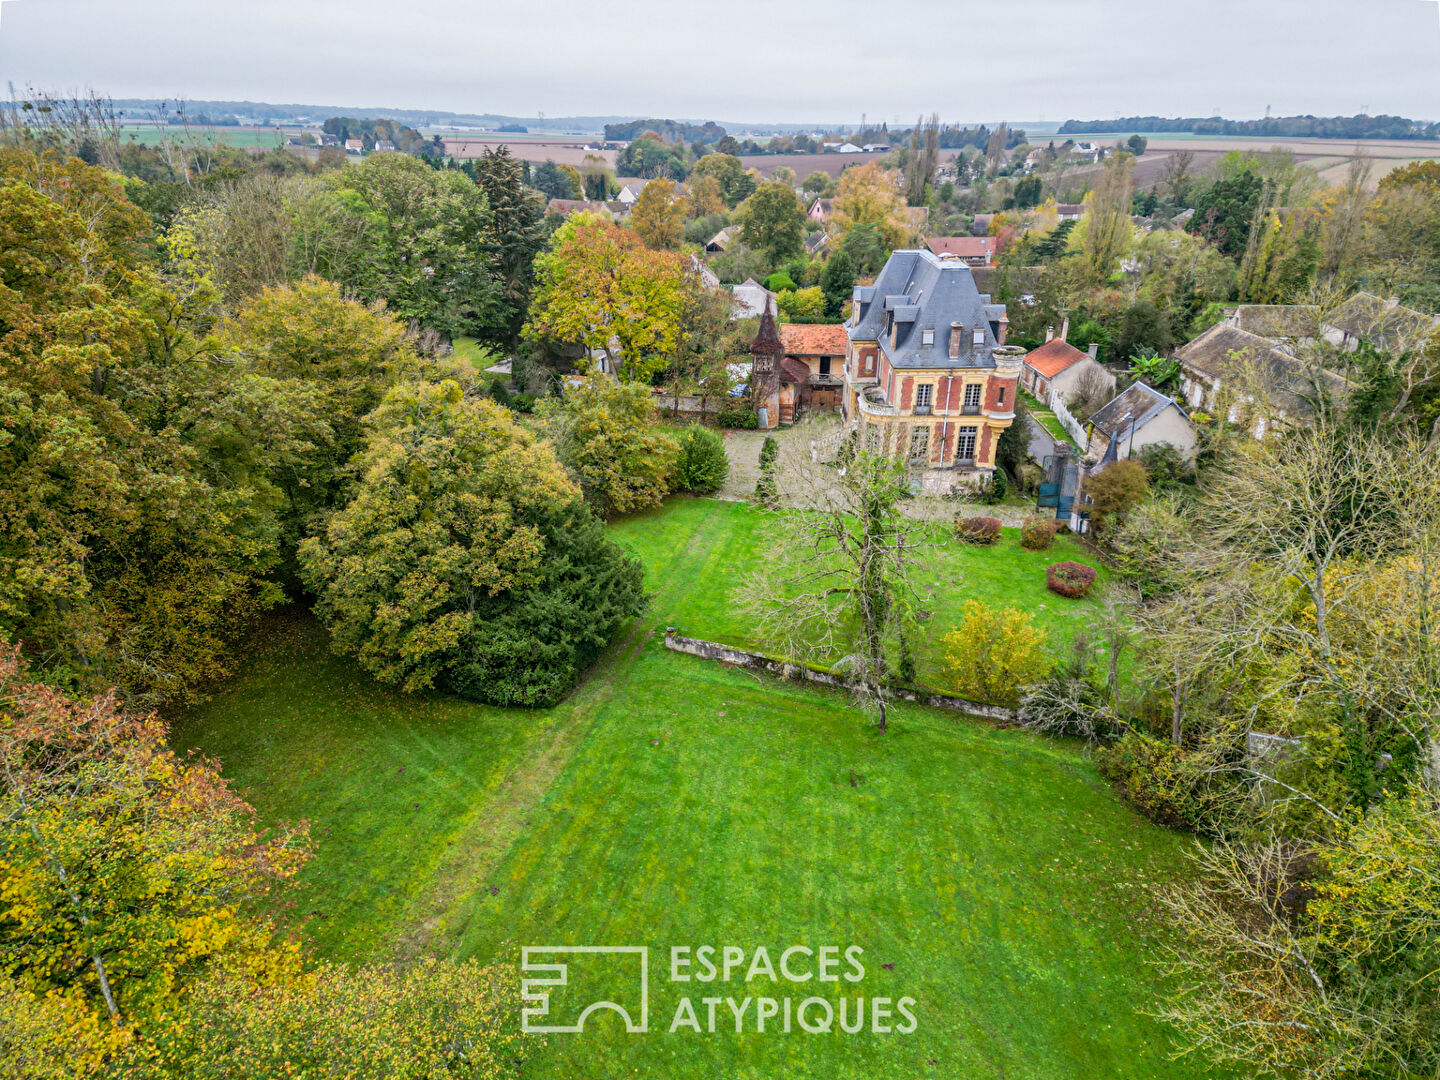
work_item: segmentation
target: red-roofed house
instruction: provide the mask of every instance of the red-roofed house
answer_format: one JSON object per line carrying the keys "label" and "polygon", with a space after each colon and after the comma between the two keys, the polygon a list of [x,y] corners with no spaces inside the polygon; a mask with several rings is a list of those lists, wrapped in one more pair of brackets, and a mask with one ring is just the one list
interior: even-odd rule
{"label": "red-roofed house", "polygon": [[1064,399],[1073,394],[1087,374],[1095,371],[1105,381],[1109,394],[1113,395],[1116,384],[1115,376],[1101,365],[1096,357],[1097,347],[1093,345],[1088,353],[1075,348],[1060,338],[1054,338],[1026,355],[1021,374],[1021,385],[1041,402],[1046,402],[1052,388]]}
{"label": "red-roofed house", "polygon": [[845,327],[841,324],[783,324],[778,328],[785,358],[782,374],[782,384],[789,377],[793,390],[787,403],[783,385],[780,406],[780,421],[789,422],[800,408],[829,411],[839,409],[843,383],[843,367],[847,341]]}
{"label": "red-roofed house", "polygon": [[988,236],[940,237],[931,237],[926,242],[928,247],[935,254],[943,258],[956,258],[973,267],[989,266],[996,252],[997,237]]}

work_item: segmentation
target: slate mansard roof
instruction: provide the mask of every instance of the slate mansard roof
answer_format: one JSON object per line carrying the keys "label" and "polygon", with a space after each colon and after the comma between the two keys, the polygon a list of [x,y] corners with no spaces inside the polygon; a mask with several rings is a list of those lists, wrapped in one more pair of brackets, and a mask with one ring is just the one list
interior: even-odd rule
{"label": "slate mansard roof", "polygon": [[[855,287],[852,299],[859,318],[845,329],[850,341],[877,341],[894,368],[993,368],[998,324],[1005,314],[1005,305],[990,303],[990,298],[979,292],[969,267],[955,259],[943,259],[928,250],[896,250],[872,285]],[[954,322],[962,325],[959,359],[949,358],[949,335]],[[934,344],[923,344],[925,330],[934,330]],[[974,344],[973,331],[983,330],[984,342]],[[893,346],[889,331],[892,314],[896,332]]]}

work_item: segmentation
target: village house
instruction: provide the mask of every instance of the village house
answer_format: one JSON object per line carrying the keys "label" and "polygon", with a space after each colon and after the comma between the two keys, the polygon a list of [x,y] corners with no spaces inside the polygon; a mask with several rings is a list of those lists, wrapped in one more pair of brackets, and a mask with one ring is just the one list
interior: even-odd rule
{"label": "village house", "polygon": [[358,155],[363,153],[363,142],[359,139],[346,139],[344,145],[344,149],[347,154],[354,154]]}
{"label": "village house", "polygon": [[801,410],[834,411],[839,410],[844,383],[843,371],[847,340],[845,328],[842,324],[787,324],[779,326],[779,334],[786,360],[785,370],[799,372],[799,365],[803,365],[807,373],[804,381],[793,384],[788,404],[783,384],[780,402],[780,422],[790,422]]}
{"label": "village house", "polygon": [[738,228],[733,226],[727,226],[716,233],[705,245],[706,254],[721,254],[729,248],[738,232]]}
{"label": "village house", "polygon": [[977,290],[970,268],[957,259],[945,259],[928,250],[895,250],[873,285],[856,286],[847,336],[842,413],[857,426],[862,447],[901,457],[916,470],[921,490],[938,494],[977,484],[994,471],[996,445],[1001,433],[1013,423],[1023,350],[1004,344],[1008,329],[1005,308]]}
{"label": "village house", "polygon": [[[1256,438],[1263,438],[1268,428],[1277,423],[1301,421],[1314,416],[1316,402],[1323,397],[1342,402],[1351,388],[1347,379],[1295,356],[1283,341],[1253,333],[1223,321],[1180,348],[1175,354],[1181,365],[1181,393],[1186,406],[1236,423],[1247,413],[1247,430]],[[1272,319],[1271,326],[1285,328]]]}
{"label": "village house", "polygon": [[628,209],[636,203],[649,180],[638,179],[626,183],[622,185],[616,199]]}
{"label": "village house", "polygon": [[1052,389],[1064,401],[1081,389],[1082,383],[1100,381],[1106,386],[1107,396],[1113,395],[1116,387],[1116,376],[1098,362],[1098,346],[1092,344],[1087,352],[1070,345],[1063,337],[1053,337],[1053,328],[1048,331],[1046,343],[1026,355],[1020,382],[1025,390],[1042,403],[1047,402]]}
{"label": "village house", "polygon": [[1399,353],[1420,346],[1434,347],[1440,343],[1440,317],[1432,316],[1400,304],[1396,295],[1387,299],[1362,291],[1348,298],[1325,322],[1325,336],[1333,345],[1352,352],[1363,342],[1383,351]]}
{"label": "village house", "polygon": [[1137,382],[1090,417],[1091,433],[1086,457],[1103,465],[1111,461],[1128,459],[1148,446],[1166,444],[1174,446],[1187,461],[1193,459],[1196,445],[1195,432],[1187,412],[1178,402],[1143,383]]}
{"label": "village house", "polygon": [[825,221],[831,216],[833,209],[833,200],[816,197],[811,204],[806,214],[811,220],[820,221]]}
{"label": "village house", "polygon": [[732,288],[733,305],[731,319],[741,319],[759,317],[774,304],[777,295],[751,278]]}
{"label": "village house", "polygon": [[1227,314],[1224,324],[1279,342],[1292,349],[1315,345],[1321,338],[1337,349],[1354,352],[1363,342],[1383,351],[1401,352],[1414,348],[1440,345],[1440,319],[1399,303],[1398,297],[1383,298],[1361,290],[1350,297],[1331,313],[1306,305],[1239,305]]}
{"label": "village house", "polygon": [[1058,222],[1070,221],[1079,221],[1083,216],[1084,212],[1084,208],[1083,204],[1071,204],[1066,203],[1057,205],[1057,218]]}
{"label": "village house", "polygon": [[378,153],[387,152],[393,152],[397,149],[394,141],[381,139],[376,141],[374,145],[374,152]]}
{"label": "village house", "polygon": [[990,265],[996,252],[997,238],[992,236],[968,237],[933,237],[926,240],[926,245],[935,255],[957,258],[972,267],[984,267]]}

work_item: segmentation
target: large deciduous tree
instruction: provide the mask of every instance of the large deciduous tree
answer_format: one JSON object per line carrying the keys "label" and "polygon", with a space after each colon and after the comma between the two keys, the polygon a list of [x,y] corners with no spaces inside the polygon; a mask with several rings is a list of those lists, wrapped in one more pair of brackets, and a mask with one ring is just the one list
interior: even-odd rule
{"label": "large deciduous tree", "polygon": [[719,152],[706,155],[697,162],[692,172],[692,177],[712,177],[718,182],[722,196],[729,207],[733,208],[756,191],[757,184],[753,176],[746,171],[738,158],[728,153]]}
{"label": "large deciduous tree", "polygon": [[538,410],[547,436],[595,510],[606,518],[658,505],[668,491],[675,455],[674,441],[655,426],[655,412],[648,387],[637,384],[624,384],[594,377],[581,385],[567,387],[560,399],[546,399]]}
{"label": "large deciduous tree", "polygon": [[373,266],[354,280],[342,280],[370,300],[384,299],[398,315],[450,336],[466,333],[491,334],[502,331],[513,312],[505,305],[494,268],[495,222],[484,191],[459,171],[435,169],[416,158],[400,154],[382,154],[328,176],[327,183],[346,200],[354,212],[367,218],[374,257]]}
{"label": "large deciduous tree", "polygon": [[1100,177],[1087,200],[1087,214],[1082,224],[1084,231],[1084,255],[1090,279],[1096,283],[1104,283],[1117,270],[1120,258],[1129,249],[1133,231],[1131,217],[1134,159],[1129,153],[1118,152],[1107,160]]}
{"label": "large deciduous tree", "polygon": [[745,214],[740,237],[748,246],[765,254],[773,266],[800,252],[805,220],[804,212],[790,186],[776,182],[769,182],[760,185],[743,207]]}
{"label": "large deciduous tree", "polygon": [[0,649],[0,896],[0,970],[28,994],[66,999],[122,1025],[163,1021],[181,1005],[183,993],[217,959],[266,966],[272,933],[267,924],[246,913],[245,905],[292,876],[305,857],[304,829],[266,837],[254,827],[251,809],[230,790],[212,763],[178,756],[167,747],[165,729],[156,717],[131,714],[118,707],[113,694],[80,700],[30,681],[13,647]]}
{"label": "large deciduous tree", "polygon": [[340,504],[348,476],[346,465],[362,445],[362,419],[377,406],[388,388],[400,379],[418,376],[422,362],[408,340],[405,327],[381,305],[368,305],[346,298],[338,285],[311,276],[294,284],[264,290],[218,329],[210,344],[216,358],[253,378],[257,394],[268,388],[274,407],[284,409],[293,424],[275,431],[256,425],[249,435],[255,440],[238,448],[253,454],[252,469],[268,477],[281,501],[279,546],[284,557],[289,560],[300,540],[318,525],[321,515]]}
{"label": "large deciduous tree", "polygon": [[581,346],[586,352],[585,368],[589,368],[589,357],[600,352],[632,378],[646,378],[664,367],[675,348],[685,259],[675,253],[647,251],[635,231],[620,228],[587,213],[573,214],[554,235],[551,249],[536,259],[537,286],[524,336],[531,341]]}
{"label": "large deciduous tree", "polygon": [[874,229],[887,255],[890,250],[906,246],[914,237],[914,229],[907,215],[899,174],[882,168],[877,161],[866,165],[847,168],[841,176],[834,200],[834,222],[843,238],[856,228],[867,227]]}
{"label": "large deciduous tree", "polygon": [[330,518],[323,530],[300,545],[300,566],[307,585],[317,594],[316,612],[331,631],[337,648],[353,655],[379,679],[410,691],[427,688],[462,659],[463,646],[475,629],[477,603],[535,585],[543,579],[546,547],[542,524],[580,497],[550,449],[516,425],[506,410],[487,400],[468,400],[454,381],[437,384],[404,384],[393,389],[367,421],[369,435],[358,463],[362,475],[352,500]]}
{"label": "large deciduous tree", "polygon": [[647,183],[631,212],[629,224],[640,236],[648,248],[659,251],[670,251],[678,249],[683,238],[685,211],[684,203],[677,195],[674,181],[661,178]]}
{"label": "large deciduous tree", "polygon": [[0,564],[0,632],[25,638],[47,667],[87,681],[121,682],[129,692],[157,698],[184,697],[199,682],[229,672],[232,634],[263,598],[258,579],[272,562],[264,497],[248,479],[223,466],[217,434],[236,413],[232,374],[198,362],[194,334],[209,287],[157,277],[139,251],[147,223],[112,178],[82,163],[7,151],[0,155],[0,326]]}

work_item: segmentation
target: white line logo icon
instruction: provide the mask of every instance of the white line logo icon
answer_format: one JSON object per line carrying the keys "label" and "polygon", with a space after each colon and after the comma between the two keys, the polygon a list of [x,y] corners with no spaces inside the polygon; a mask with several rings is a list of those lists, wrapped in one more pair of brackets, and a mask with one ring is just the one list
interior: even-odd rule
{"label": "white line logo icon", "polygon": [[[582,1033],[588,1016],[600,1010],[609,1009],[623,1016],[627,1033],[634,1034],[648,1032],[648,946],[593,946],[568,945],[564,946],[522,946],[522,974],[521,997],[526,1004],[522,1010],[522,1033],[534,1034]],[[638,957],[639,1001],[635,1009],[610,1000],[594,1001],[584,1008],[572,1024],[537,1023],[549,1017],[551,988],[569,986],[570,966],[563,962],[545,963],[547,957],[575,954],[605,954]],[[634,967],[633,962],[627,962],[625,967]]]}

